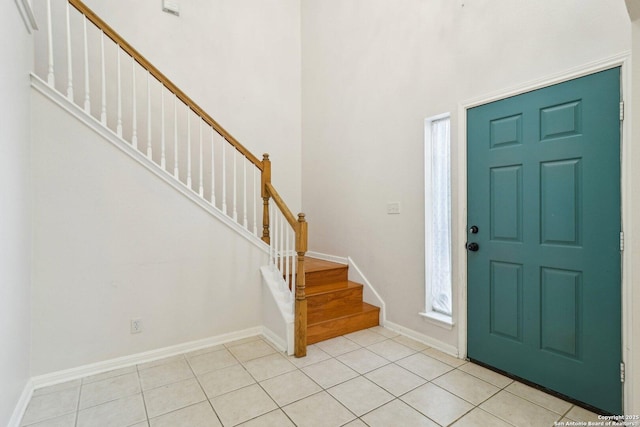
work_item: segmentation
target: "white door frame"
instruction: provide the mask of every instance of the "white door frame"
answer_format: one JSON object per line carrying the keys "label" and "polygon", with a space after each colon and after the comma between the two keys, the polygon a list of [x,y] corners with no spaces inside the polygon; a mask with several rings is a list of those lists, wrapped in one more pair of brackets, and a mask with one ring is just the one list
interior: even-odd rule
{"label": "white door frame", "polygon": [[[455,227],[452,234],[453,250],[453,279],[457,300],[456,322],[458,326],[458,355],[462,358],[467,358],[467,252],[465,248],[466,239],[467,199],[467,110],[471,108],[574,79],[615,67],[621,67],[621,89],[626,109],[629,109],[631,101],[631,55],[629,51],[618,55],[582,66],[508,89],[459,103],[458,108],[458,131],[455,163],[458,180],[452,200],[458,203],[453,213],[452,223]],[[631,132],[630,114],[622,123],[621,140],[621,198],[622,226],[626,232],[633,220],[630,206],[632,182],[631,172],[633,163],[630,155],[627,155]],[[632,333],[631,328],[633,317],[632,280],[630,268],[623,268],[621,289],[622,307],[622,358],[626,366],[627,373],[631,374],[630,357],[632,347]],[[633,400],[631,383],[633,379],[630,374],[624,385],[623,408],[631,408]],[[631,251],[623,251],[622,256],[622,263],[624,267],[632,266]]]}

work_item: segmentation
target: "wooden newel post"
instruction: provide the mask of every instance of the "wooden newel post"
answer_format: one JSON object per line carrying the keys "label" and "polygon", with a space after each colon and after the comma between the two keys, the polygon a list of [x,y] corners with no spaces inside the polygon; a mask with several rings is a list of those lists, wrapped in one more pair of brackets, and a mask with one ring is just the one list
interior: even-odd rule
{"label": "wooden newel post", "polygon": [[267,184],[271,184],[271,163],[269,159],[269,154],[265,153],[262,160],[263,168],[261,176],[261,196],[263,200],[263,230],[262,239],[265,243],[270,244],[269,217],[269,194],[267,190]]}
{"label": "wooden newel post", "polygon": [[295,302],[295,320],[294,331],[295,335],[294,350],[295,357],[302,357],[306,356],[307,337],[307,302],[305,292],[305,269],[304,264],[308,241],[308,223],[306,222],[304,213],[298,213],[298,220],[296,238],[297,266]]}

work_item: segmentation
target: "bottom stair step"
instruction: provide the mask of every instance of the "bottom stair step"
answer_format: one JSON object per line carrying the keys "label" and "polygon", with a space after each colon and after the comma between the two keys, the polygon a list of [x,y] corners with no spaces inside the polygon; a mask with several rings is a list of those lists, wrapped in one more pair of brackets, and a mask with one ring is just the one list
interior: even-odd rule
{"label": "bottom stair step", "polygon": [[307,327],[307,344],[313,344],[325,340],[349,333],[379,325],[379,314],[380,308],[363,302],[361,310],[356,312],[338,317],[323,320],[313,323],[309,323]]}

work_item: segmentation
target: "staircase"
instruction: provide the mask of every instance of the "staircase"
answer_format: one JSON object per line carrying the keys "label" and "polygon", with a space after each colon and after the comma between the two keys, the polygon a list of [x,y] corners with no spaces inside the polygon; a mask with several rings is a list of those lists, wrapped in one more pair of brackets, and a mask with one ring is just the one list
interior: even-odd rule
{"label": "staircase", "polygon": [[306,258],[305,265],[305,271],[307,306],[307,343],[311,344],[338,336],[378,325],[380,308],[363,302],[363,285],[348,280],[348,265],[331,262],[313,258]]}
{"label": "staircase", "polygon": [[79,0],[48,1],[38,3],[37,13],[47,28],[37,34],[35,66],[32,83],[35,88],[74,115],[166,182],[269,254],[269,265],[263,276],[275,278],[269,285],[276,299],[286,333],[287,348],[299,357],[306,355],[306,345],[377,325],[380,309],[363,302],[363,285],[348,281],[348,265],[306,258],[308,233],[305,215],[292,213],[271,182],[271,162],[267,153],[261,160],[247,149],[105,22]]}

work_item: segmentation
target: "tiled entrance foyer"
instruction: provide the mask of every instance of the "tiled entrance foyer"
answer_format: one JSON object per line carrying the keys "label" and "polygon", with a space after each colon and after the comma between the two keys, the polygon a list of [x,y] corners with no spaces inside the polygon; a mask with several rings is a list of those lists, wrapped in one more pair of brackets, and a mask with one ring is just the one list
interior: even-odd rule
{"label": "tiled entrance foyer", "polygon": [[309,346],[307,358],[285,357],[259,336],[36,390],[24,417],[22,426],[53,427],[101,427],[105,426],[136,427],[272,426],[276,427],[297,426],[380,426],[384,427],[443,426],[552,426],[555,421],[581,421],[598,420],[595,414],[473,364],[456,359],[384,328],[376,327]]}

